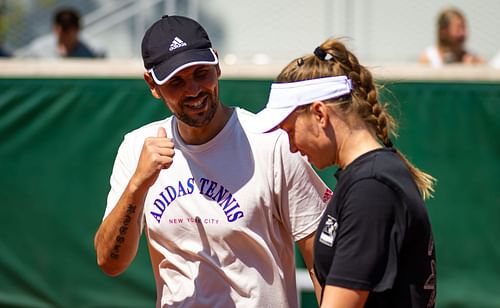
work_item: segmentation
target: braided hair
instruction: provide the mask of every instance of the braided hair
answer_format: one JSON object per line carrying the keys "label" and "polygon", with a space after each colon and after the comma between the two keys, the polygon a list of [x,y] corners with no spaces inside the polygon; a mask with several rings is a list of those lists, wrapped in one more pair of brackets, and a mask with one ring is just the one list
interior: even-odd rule
{"label": "braided hair", "polygon": [[375,134],[379,141],[386,147],[394,148],[397,154],[404,162],[410,171],[424,199],[431,197],[434,190],[435,178],[415,167],[393,144],[391,137],[396,137],[397,123],[388,110],[388,104],[379,102],[378,97],[378,89],[369,70],[360,64],[356,56],[346,48],[344,44],[338,40],[330,39],[321,44],[312,54],[294,60],[281,71],[277,78],[277,82],[289,82],[344,75],[351,79],[353,86],[350,96],[336,99],[327,102],[343,102],[337,105],[344,111],[356,113]]}

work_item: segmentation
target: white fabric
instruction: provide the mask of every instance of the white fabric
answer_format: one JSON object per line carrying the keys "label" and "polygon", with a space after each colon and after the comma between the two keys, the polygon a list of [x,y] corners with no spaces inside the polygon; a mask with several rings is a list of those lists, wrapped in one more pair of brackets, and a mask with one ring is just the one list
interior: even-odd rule
{"label": "white fabric", "polygon": [[344,76],[334,76],[294,82],[282,83],[272,83],[269,99],[266,108],[275,109],[291,107],[296,107],[310,103],[314,101],[327,99],[342,96],[350,93],[352,88],[351,80]]}
{"label": "white fabric", "polygon": [[493,68],[500,69],[500,51],[498,51],[494,57],[490,60],[489,65],[491,65]]}
{"label": "white fabric", "polygon": [[443,66],[443,62],[438,50],[437,46],[433,45],[434,46],[429,46],[424,50],[424,54],[428,60],[432,67],[439,67]]}
{"label": "white fabric", "polygon": [[196,307],[298,307],[296,291],[293,241],[300,240],[315,231],[331,192],[301,155],[290,153],[287,135],[281,129],[265,135],[248,132],[248,123],[254,115],[244,110],[237,108],[222,131],[208,143],[199,146],[187,145],[182,142],[176,129],[176,120],[171,117],[145,126],[125,136],[118,153],[113,170],[106,214],[110,212],[118,200],[137,164],[144,139],[149,136],[156,136],[158,127],[163,126],[176,143],[174,161],[170,168],[162,171],[159,178],[149,191],[145,201],[144,218],[156,282],[158,299],[157,306]]}
{"label": "white fabric", "polygon": [[271,87],[269,98],[266,107],[261,111],[257,115],[252,126],[252,130],[256,132],[266,132],[276,127],[290,115],[294,111],[296,107],[302,106],[313,102],[340,97],[350,93],[352,89],[352,81],[345,76],[334,76],[294,82],[284,83],[273,83]]}

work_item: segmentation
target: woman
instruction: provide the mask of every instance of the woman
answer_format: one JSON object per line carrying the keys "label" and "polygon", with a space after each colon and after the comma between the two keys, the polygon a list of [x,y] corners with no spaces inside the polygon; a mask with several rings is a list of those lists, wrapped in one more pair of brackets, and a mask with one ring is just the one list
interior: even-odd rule
{"label": "woman", "polygon": [[468,34],[465,17],[458,9],[450,8],[442,11],[439,15],[437,21],[437,45],[433,45],[426,48],[420,56],[419,62],[423,64],[429,64],[435,67],[440,67],[444,64],[456,63],[467,64],[480,64],[484,63],[484,60],[476,55],[467,51],[465,46]]}
{"label": "woman", "polygon": [[379,102],[377,89],[370,73],[342,43],[336,40],[327,40],[313,54],[294,60],[284,68],[273,85],[266,108],[257,115],[254,122],[257,130],[264,132],[279,126],[288,133],[291,151],[303,154],[319,169],[332,165],[340,167],[335,175],[337,182],[333,197],[326,210],[316,233],[314,252],[315,272],[322,288],[321,294],[317,294],[322,307],[434,307],[436,292],[436,269],[434,245],[430,223],[424,204],[424,199],[431,196],[435,179],[413,166],[393,144],[390,137],[395,134],[396,123],[387,110],[386,105]]}

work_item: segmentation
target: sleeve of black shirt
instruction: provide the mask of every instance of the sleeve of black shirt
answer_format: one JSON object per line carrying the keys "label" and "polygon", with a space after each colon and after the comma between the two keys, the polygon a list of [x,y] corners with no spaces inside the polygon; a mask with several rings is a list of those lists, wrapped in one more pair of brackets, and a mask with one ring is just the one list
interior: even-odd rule
{"label": "sleeve of black shirt", "polygon": [[397,273],[398,253],[404,233],[398,213],[400,205],[396,192],[384,183],[374,179],[364,179],[353,184],[347,192],[339,216],[339,223],[334,258],[325,284],[360,290],[382,291],[392,287]]}

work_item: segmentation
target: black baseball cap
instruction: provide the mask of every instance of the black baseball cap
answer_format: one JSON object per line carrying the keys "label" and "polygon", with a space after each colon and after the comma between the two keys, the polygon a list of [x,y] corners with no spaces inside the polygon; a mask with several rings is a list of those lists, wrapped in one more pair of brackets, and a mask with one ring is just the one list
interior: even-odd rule
{"label": "black baseball cap", "polygon": [[214,65],[218,64],[218,59],[213,49],[208,35],[202,26],[194,20],[183,16],[170,16],[166,15],[154,23],[146,32],[142,41],[142,56],[145,68],[152,76],[155,82],[160,85],[163,84],[179,71],[190,66],[202,64]]}

